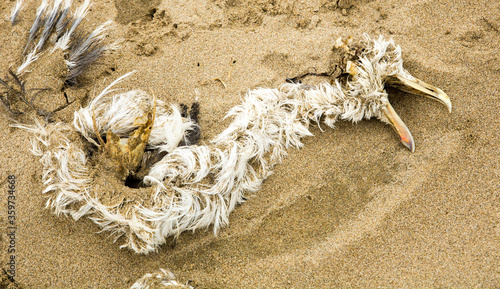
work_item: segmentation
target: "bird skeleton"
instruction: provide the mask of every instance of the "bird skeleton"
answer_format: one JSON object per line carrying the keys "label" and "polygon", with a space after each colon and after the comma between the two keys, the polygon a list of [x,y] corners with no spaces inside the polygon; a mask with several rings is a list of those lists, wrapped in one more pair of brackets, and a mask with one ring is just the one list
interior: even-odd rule
{"label": "bird skeleton", "polygon": [[[118,237],[123,236],[126,241],[122,246],[144,254],[154,251],[171,236],[176,237],[183,231],[191,231],[212,226],[215,233],[228,223],[228,216],[236,206],[244,201],[244,196],[259,190],[263,181],[286,154],[286,148],[302,147],[301,138],[312,135],[308,128],[311,122],[333,127],[337,120],[359,121],[363,119],[376,118],[393,126],[408,149],[414,151],[414,142],[410,132],[390,104],[384,86],[391,86],[432,98],[443,103],[451,110],[451,102],[443,91],[411,76],[403,67],[400,47],[383,38],[373,39],[366,35],[360,41],[339,38],[336,47],[344,51],[343,71],[349,75],[343,82],[338,80],[313,86],[299,83],[286,83],[275,89],[261,88],[248,91],[242,103],[230,110],[226,117],[233,118],[232,124],[207,145],[178,146],[189,131],[195,129],[196,124],[184,117],[175,106],[169,108],[161,101],[156,101],[156,111],[149,137],[141,137],[148,149],[168,153],[149,167],[142,181],[148,197],[136,197],[117,204],[107,204],[97,185],[98,179],[91,173],[92,165],[102,161],[89,155],[84,149],[92,145],[107,148],[101,138],[107,135],[107,144],[130,141],[135,132],[151,119],[138,123],[137,119],[153,113],[155,104],[146,93],[137,90],[109,96],[111,85],[85,107],[75,113],[73,126],[62,124],[23,126],[35,134],[32,152],[42,158],[44,193],[49,197],[47,205],[57,213],[70,214],[75,220],[87,215],[105,231],[110,231]],[[129,189],[122,183],[123,190]]]}

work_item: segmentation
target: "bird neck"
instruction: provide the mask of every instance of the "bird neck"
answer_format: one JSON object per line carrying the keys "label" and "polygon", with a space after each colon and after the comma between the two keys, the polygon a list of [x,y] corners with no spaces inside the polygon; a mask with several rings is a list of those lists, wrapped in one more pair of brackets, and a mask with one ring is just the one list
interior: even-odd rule
{"label": "bird neck", "polygon": [[362,118],[363,111],[359,109],[359,102],[354,101],[339,85],[331,85],[327,84],[316,86],[286,83],[277,89],[267,89],[261,88],[249,91],[246,95],[243,103],[230,110],[226,117],[234,117],[233,121],[227,129],[217,136],[213,143],[218,147],[237,146],[238,161],[242,170],[246,170],[262,179],[268,176],[272,168],[286,153],[286,149],[290,147],[302,147],[302,137],[313,135],[308,130],[310,122],[323,122],[331,128],[338,119],[345,119],[358,120]]}

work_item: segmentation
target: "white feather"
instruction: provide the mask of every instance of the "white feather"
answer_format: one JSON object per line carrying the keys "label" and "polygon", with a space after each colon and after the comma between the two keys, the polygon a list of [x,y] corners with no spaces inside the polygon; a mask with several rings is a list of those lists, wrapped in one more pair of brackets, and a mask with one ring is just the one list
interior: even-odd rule
{"label": "white feather", "polygon": [[33,50],[33,51],[28,54],[23,64],[20,65],[17,70],[17,75],[19,75],[24,72],[25,69],[32,63],[37,60],[40,54],[41,53],[37,53],[38,51],[38,45],[36,45]]}
{"label": "white feather", "polygon": [[23,0],[17,0],[15,6],[12,8],[10,18],[11,24],[14,25],[15,21],[16,20],[18,15],[22,8],[23,2]]}
{"label": "white feather", "polygon": [[69,47],[70,38],[76,29],[87,14],[91,5],[90,0],[85,0],[83,4],[78,7],[74,13],[73,17],[74,21],[71,27],[56,43],[52,51],[56,50],[57,49],[67,50]]}

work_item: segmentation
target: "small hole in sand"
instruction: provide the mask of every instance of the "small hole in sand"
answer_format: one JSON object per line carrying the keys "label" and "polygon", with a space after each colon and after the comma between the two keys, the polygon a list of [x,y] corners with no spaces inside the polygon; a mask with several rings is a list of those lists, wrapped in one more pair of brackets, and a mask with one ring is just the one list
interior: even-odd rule
{"label": "small hole in sand", "polygon": [[126,178],[125,182],[125,186],[136,189],[145,187],[144,183],[142,178],[138,178],[134,176],[130,175]]}

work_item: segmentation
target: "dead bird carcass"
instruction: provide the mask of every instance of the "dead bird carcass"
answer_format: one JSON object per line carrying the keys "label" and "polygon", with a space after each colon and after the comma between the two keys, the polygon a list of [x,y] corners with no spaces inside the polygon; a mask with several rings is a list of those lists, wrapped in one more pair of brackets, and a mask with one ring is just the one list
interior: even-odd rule
{"label": "dead bird carcass", "polygon": [[[442,102],[451,111],[451,101],[442,90],[413,77],[402,67],[401,50],[392,40],[373,39],[365,35],[361,41],[339,40],[336,46],[346,56],[341,69],[347,77],[315,86],[298,83],[285,83],[277,89],[261,88],[248,91],[242,103],[231,110],[227,115],[235,120],[208,145],[177,146],[184,140],[188,144],[190,136],[199,136],[195,122],[174,107],[167,109],[163,103],[157,102],[142,92],[134,91],[107,97],[108,87],[86,107],[75,113],[73,127],[60,124],[27,128],[36,134],[32,152],[41,157],[44,170],[43,178],[49,198],[47,205],[57,213],[69,214],[77,219],[87,215],[105,231],[110,231],[118,237],[125,236],[126,241],[123,246],[140,253],[148,253],[154,250],[170,236],[176,237],[182,232],[212,226],[215,232],[228,223],[229,213],[244,200],[244,195],[259,190],[263,180],[269,176],[274,166],[279,163],[289,147],[302,147],[301,138],[312,135],[308,129],[311,122],[324,123],[332,128],[337,120],[359,121],[365,119],[375,118],[391,125],[395,128],[405,146],[412,151],[415,147],[411,133],[390,105],[385,86],[392,86]],[[143,188],[133,189],[124,186],[127,178],[142,179]],[[94,159],[85,153],[85,146],[101,146]],[[147,138],[145,147],[154,152],[153,156],[143,153],[140,162],[131,160],[139,155]],[[148,169],[141,173],[141,165]],[[152,159],[152,166],[145,165]],[[129,195],[126,190],[135,190]]]}

